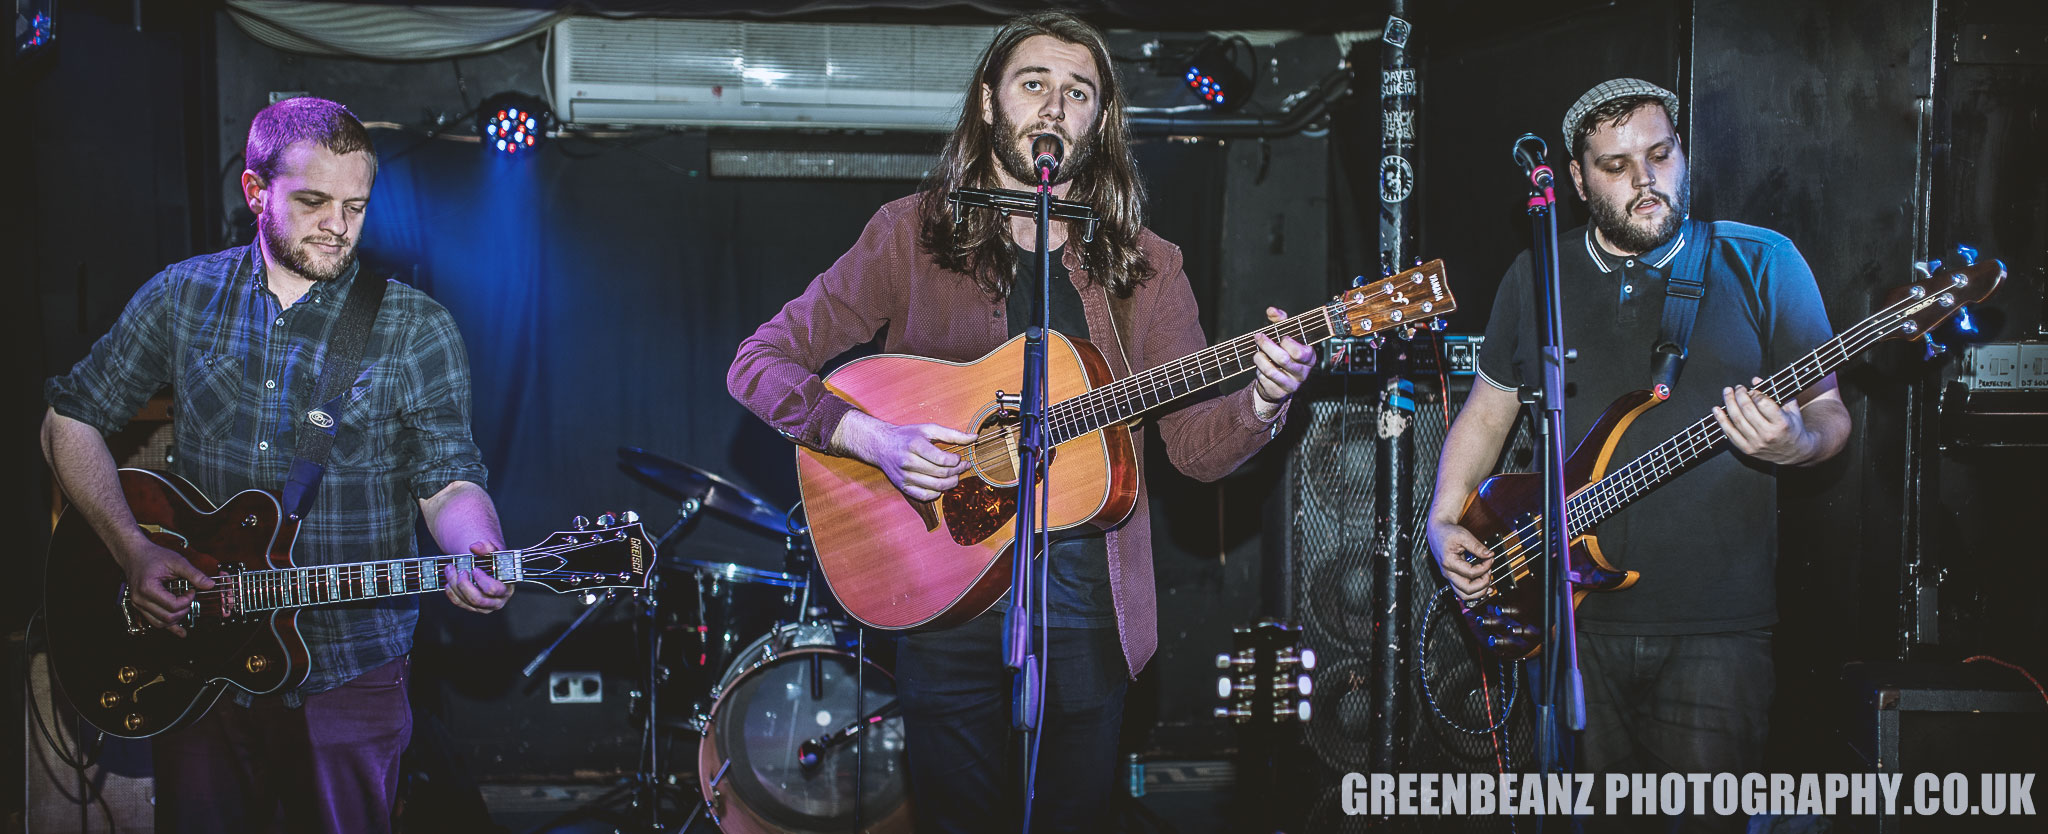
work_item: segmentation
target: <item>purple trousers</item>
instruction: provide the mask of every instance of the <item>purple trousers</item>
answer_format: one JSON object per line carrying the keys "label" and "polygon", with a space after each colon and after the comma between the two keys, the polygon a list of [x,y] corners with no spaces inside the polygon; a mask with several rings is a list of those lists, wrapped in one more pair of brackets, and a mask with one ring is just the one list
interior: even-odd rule
{"label": "purple trousers", "polygon": [[326,832],[333,834],[392,831],[401,755],[413,729],[407,691],[409,660],[399,659],[366,673],[336,689],[308,697],[302,708],[287,708],[278,697],[259,697],[247,708],[224,696],[205,717],[190,727],[155,738],[156,827],[159,832]]}

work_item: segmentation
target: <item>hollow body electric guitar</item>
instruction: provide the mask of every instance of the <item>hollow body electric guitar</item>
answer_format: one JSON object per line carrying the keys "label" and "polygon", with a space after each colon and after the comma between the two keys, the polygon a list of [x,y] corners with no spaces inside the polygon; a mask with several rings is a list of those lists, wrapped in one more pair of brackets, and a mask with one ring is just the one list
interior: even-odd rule
{"label": "hollow body electric guitar", "polygon": [[[1618,569],[1601,554],[1593,527],[1724,446],[1725,434],[1710,414],[1614,471],[1606,471],[1612,453],[1633,420],[1662,401],[1652,390],[1624,394],[1604,411],[1565,463],[1568,555],[1575,607],[1589,592],[1624,590],[1638,581],[1638,572]],[[1489,652],[1508,659],[1535,655],[1542,646],[1541,621],[1544,589],[1542,516],[1543,488],[1540,473],[1515,473],[1489,477],[1468,498],[1460,520],[1494,555],[1489,595],[1463,608],[1467,627]],[[2006,271],[1996,260],[1976,264],[1975,253],[1965,249],[1952,267],[1891,292],[1880,310],[1754,387],[1757,392],[1783,403],[1821,380],[1869,346],[1888,339],[1920,337],[1960,308],[1989,296],[2003,280]]]}
{"label": "hollow body electric guitar", "polygon": [[[178,552],[216,582],[212,589],[199,591],[184,619],[185,638],[148,626],[130,605],[126,574],[80,512],[65,511],[53,534],[44,587],[50,658],[59,687],[87,722],[111,735],[136,739],[196,723],[230,686],[255,694],[279,693],[305,681],[310,656],[295,619],[304,606],[443,591],[443,568],[476,569],[501,581],[539,584],[560,593],[607,588],[645,588],[656,551],[637,523],[555,533],[536,546],[479,556],[466,554],[308,567],[294,566],[290,555],[301,522],[285,514],[274,492],[245,490],[216,507],[193,485],[174,474],[122,468],[119,481],[136,521],[154,543]],[[189,583],[173,579],[172,590],[190,590]]]}
{"label": "hollow body electric guitar", "polygon": [[[912,501],[893,486],[882,471],[858,460],[798,449],[798,475],[819,568],[848,613],[866,625],[889,630],[963,623],[986,610],[1009,589],[1018,463],[1016,414],[998,401],[999,391],[1016,391],[1022,376],[1024,340],[1015,338],[978,360],[963,364],[899,355],[873,356],[850,362],[825,379],[828,388],[866,413],[895,424],[935,423],[978,435],[974,443],[953,450],[972,464],[957,486],[930,503]],[[1048,525],[1055,530],[1090,524],[1107,530],[1129,515],[1136,500],[1139,476],[1129,422],[1147,412],[1251,369],[1257,344],[1248,335],[1113,382],[1103,355],[1087,341],[1051,333],[1048,342],[1047,432],[1050,445]],[[1372,284],[1348,290],[1326,305],[1267,327],[1259,333],[1314,344],[1337,335],[1362,336],[1390,328],[1414,326],[1456,308],[1439,260]]]}

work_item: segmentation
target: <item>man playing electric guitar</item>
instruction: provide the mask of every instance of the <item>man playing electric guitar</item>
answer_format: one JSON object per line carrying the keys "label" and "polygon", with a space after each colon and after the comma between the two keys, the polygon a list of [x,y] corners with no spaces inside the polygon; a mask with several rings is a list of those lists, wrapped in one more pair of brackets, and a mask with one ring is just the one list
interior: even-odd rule
{"label": "man playing electric guitar", "polygon": [[[923,192],[882,206],[852,249],[740,346],[727,380],[734,398],[799,444],[877,466],[907,498],[929,502],[959,484],[968,462],[934,444],[972,443],[972,426],[894,425],[864,412],[828,390],[816,372],[828,361],[886,328],[885,352],[967,363],[1023,331],[1036,297],[1035,221],[973,211],[957,226],[946,196],[959,188],[1031,189],[1033,137],[1055,134],[1068,150],[1052,187],[1054,197],[1087,204],[1104,218],[1091,243],[1062,220],[1048,229],[1054,262],[1049,313],[1053,330],[1097,343],[1116,379],[1183,357],[1207,346],[1178,250],[1142,226],[1143,194],[1131,154],[1121,89],[1101,34],[1074,17],[1051,12],[1013,20],[999,31],[967,87],[966,108]],[[1083,525],[1081,535],[1055,542],[1050,559],[1050,670],[1034,830],[1098,830],[1110,814],[1116,746],[1126,682],[1144,666],[1158,644],[1148,517],[1141,509],[1106,534]],[[1017,782],[1009,716],[1011,678],[1001,656],[1002,614],[995,610],[961,626],[907,635],[900,644],[897,675],[920,827],[929,831],[997,831],[1020,810],[1006,793]],[[1289,338],[1277,343],[1260,336],[1254,383],[1230,395],[1199,401],[1163,415],[1157,422],[1174,465],[1190,476],[1211,481],[1232,471],[1267,442],[1314,358],[1311,349]]]}
{"label": "man playing electric guitar", "polygon": [[[259,223],[256,243],[172,265],[140,288],[114,326],[68,374],[48,381],[43,440],[46,455],[68,497],[124,567],[135,610],[148,625],[186,635],[178,621],[195,596],[166,586],[177,578],[203,591],[215,584],[181,556],[146,539],[125,499],[102,433],[118,430],[150,395],[166,384],[174,390],[175,471],[215,500],[249,489],[280,490],[295,456],[319,428],[334,428],[332,452],[293,551],[300,566],[401,558],[415,554],[414,524],[422,514],[437,541],[483,554],[505,547],[470,424],[470,375],[461,336],[445,308],[410,286],[389,284],[361,355],[362,372],[333,404],[313,402],[345,303],[370,282],[354,259],[378,162],[366,130],[341,104],[311,97],[279,101],[253,117],[246,146],[243,192]],[[157,829],[178,832],[389,832],[400,761],[412,728],[405,684],[418,598],[396,597],[307,609],[297,619],[311,655],[310,676],[295,690],[220,704],[194,725],[155,737]],[[456,605],[482,614],[501,608],[512,591],[488,575],[450,571],[447,594]]]}
{"label": "man playing electric guitar", "polygon": [[[1618,466],[1711,411],[1734,448],[1714,456],[1600,525],[1600,551],[1609,563],[1642,575],[1627,591],[1590,594],[1577,611],[1589,719],[1576,762],[1581,771],[1748,772],[1760,765],[1774,678],[1769,627],[1775,622],[1776,465],[1813,466],[1837,453],[1846,441],[1851,422],[1830,375],[1792,402],[1776,403],[1747,387],[1832,337],[1812,272],[1789,240],[1775,232],[1731,222],[1686,222],[1691,192],[1673,94],[1647,82],[1619,78],[1592,89],[1569,110],[1564,123],[1573,182],[1592,212],[1592,225],[1560,235],[1559,256],[1567,344],[1578,356],[1567,368],[1567,440],[1585,437],[1605,406],[1630,391],[1651,388],[1651,352],[1663,337],[1667,282],[1680,270],[1704,272],[1685,364],[1669,399],[1629,424],[1611,458]],[[1519,410],[1516,389],[1541,379],[1529,254],[1525,251],[1503,278],[1480,360],[1480,377],[1445,441],[1427,534],[1442,571],[1462,600],[1481,604],[1500,557],[1459,523],[1466,500],[1488,474]]]}

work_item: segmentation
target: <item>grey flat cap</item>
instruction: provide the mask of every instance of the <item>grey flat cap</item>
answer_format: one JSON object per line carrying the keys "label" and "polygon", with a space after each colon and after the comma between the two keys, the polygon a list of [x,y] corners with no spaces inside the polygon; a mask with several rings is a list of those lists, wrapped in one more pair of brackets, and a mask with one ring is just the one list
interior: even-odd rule
{"label": "grey flat cap", "polygon": [[1676,95],[1670,91],[1646,81],[1633,78],[1617,78],[1602,83],[1587,91],[1568,109],[1562,124],[1562,132],[1568,154],[1576,154],[1577,150],[1573,145],[1573,132],[1587,114],[1608,102],[1627,97],[1648,96],[1662,99],[1669,108],[1674,120],[1679,112],[1679,101]]}

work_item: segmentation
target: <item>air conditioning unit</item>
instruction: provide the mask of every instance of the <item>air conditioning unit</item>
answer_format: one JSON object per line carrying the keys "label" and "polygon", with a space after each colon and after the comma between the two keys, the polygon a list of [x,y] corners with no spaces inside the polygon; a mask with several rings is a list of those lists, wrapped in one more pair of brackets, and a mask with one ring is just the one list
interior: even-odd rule
{"label": "air conditioning unit", "polygon": [[554,113],[571,124],[628,124],[950,131],[957,120],[969,80],[994,32],[994,27],[797,23],[576,17],[560,22],[552,32],[550,74]]}

